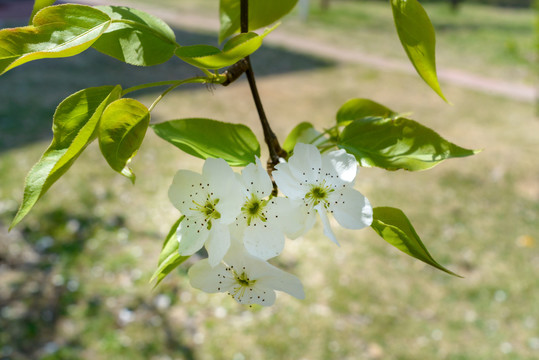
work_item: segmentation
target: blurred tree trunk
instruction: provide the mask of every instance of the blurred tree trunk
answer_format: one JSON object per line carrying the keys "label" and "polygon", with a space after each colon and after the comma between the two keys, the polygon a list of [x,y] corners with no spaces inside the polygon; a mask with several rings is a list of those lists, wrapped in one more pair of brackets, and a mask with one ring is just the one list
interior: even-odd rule
{"label": "blurred tree trunk", "polygon": [[327,11],[329,9],[330,1],[331,0],[321,0],[320,7],[322,11]]}

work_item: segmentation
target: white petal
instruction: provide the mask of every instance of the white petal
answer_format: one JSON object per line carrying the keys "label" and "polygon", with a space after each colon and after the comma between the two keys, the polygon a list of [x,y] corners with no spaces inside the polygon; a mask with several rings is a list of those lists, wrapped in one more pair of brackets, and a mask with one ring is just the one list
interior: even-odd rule
{"label": "white petal", "polygon": [[371,225],[373,220],[373,210],[368,199],[363,196],[360,192],[352,188],[347,187],[336,193],[335,196],[339,193],[343,194],[338,199],[330,201],[329,207],[338,223],[345,228],[352,229],[361,229]]}
{"label": "white petal", "polygon": [[262,277],[257,281],[257,285],[285,292],[299,299],[304,299],[305,295],[302,283],[297,277],[289,273],[283,271],[275,267],[270,265],[272,268],[271,273],[266,276]]}
{"label": "white petal", "polygon": [[299,179],[303,183],[315,183],[320,178],[321,174],[322,162],[320,153],[316,146],[309,144],[297,143],[294,149],[293,155],[289,158],[288,162],[291,171],[295,178]]}
{"label": "white petal", "polygon": [[216,222],[211,225],[213,225],[208,238],[206,242],[206,248],[208,252],[208,259],[210,266],[215,266],[221,262],[224,256],[228,250],[230,246],[230,233],[228,227],[225,225]]}
{"label": "white petal", "polygon": [[322,164],[323,172],[325,176],[326,182],[338,187],[339,187],[343,184],[351,185],[353,184],[357,174],[357,161],[353,155],[348,154],[345,150],[341,149],[342,150],[333,151],[322,155]]}
{"label": "white petal", "polygon": [[237,241],[242,243],[243,241],[243,234],[246,227],[247,226],[245,221],[244,220],[242,216],[241,219],[239,218],[234,222],[229,225],[228,226],[230,234],[231,242]]}
{"label": "white petal", "polygon": [[336,244],[340,246],[340,245],[335,236],[331,228],[328,217],[327,218],[327,213],[324,207],[323,208],[320,204],[315,207],[319,215],[323,225],[324,229],[324,234],[329,238]]}
{"label": "white petal", "polygon": [[235,300],[242,304],[248,305],[253,304],[257,304],[265,306],[271,306],[275,301],[275,291],[272,289],[255,286],[251,288],[245,288],[239,291],[233,296]]}
{"label": "white petal", "polygon": [[214,267],[210,266],[208,260],[204,259],[191,266],[188,272],[190,283],[193,287],[209,293],[222,292],[228,292],[236,282],[231,276],[222,263]]}
{"label": "white petal", "polygon": [[276,165],[272,175],[279,189],[285,196],[296,199],[302,199],[309,189],[308,185],[295,178],[291,171],[288,163],[281,163]]}
{"label": "white petal", "polygon": [[249,196],[252,194],[256,194],[258,198],[263,198],[270,195],[273,189],[273,185],[271,179],[268,174],[266,170],[262,165],[260,161],[257,156],[256,160],[256,164],[250,164],[245,167],[242,172],[242,181],[244,186],[247,192],[243,194]]}
{"label": "white petal", "polygon": [[207,158],[203,168],[203,176],[206,183],[210,185],[211,190],[213,193],[212,199],[219,199],[219,203],[215,207],[221,215],[220,222],[226,224],[232,223],[240,212],[243,201],[243,197],[242,188],[230,166],[222,159]]}
{"label": "white petal", "polygon": [[179,254],[185,256],[191,255],[198,251],[204,244],[209,234],[206,224],[199,219],[187,217],[179,224],[177,232],[179,244]]}
{"label": "white petal", "polygon": [[266,275],[271,271],[272,265],[261,259],[250,254],[246,249],[243,243],[243,241],[239,242],[234,241],[224,258],[224,262],[235,269],[245,269],[248,275],[252,279],[257,279],[262,276]]}
{"label": "white petal", "polygon": [[243,240],[246,248],[250,254],[263,260],[269,259],[279,255],[284,248],[285,240],[283,233],[279,229],[272,227],[263,227],[265,224],[261,222],[254,226],[249,226],[245,231]]}
{"label": "white petal", "polygon": [[205,193],[201,188],[200,184],[202,183],[202,175],[188,170],[179,170],[175,175],[168,192],[169,198],[173,205],[183,214],[187,216],[191,215],[195,212],[189,209],[193,207],[193,201],[200,203],[205,199]]}
{"label": "white petal", "polygon": [[[230,250],[225,256],[225,262],[236,269],[244,269],[249,278],[256,281],[253,291],[257,288],[257,291],[266,291],[266,295],[270,293],[266,289],[273,289],[286,292],[299,299],[304,299],[304,294],[303,287],[299,279],[293,275],[285,272],[270,264],[258,258],[251,255],[241,246],[231,246]],[[265,300],[263,306],[270,301]]]}
{"label": "white petal", "polygon": [[229,265],[233,265],[235,267],[241,267],[245,266],[244,259],[246,256],[250,256],[246,250],[243,244],[243,236],[240,241],[231,241],[231,245],[229,249],[224,258],[224,262]]}
{"label": "white petal", "polygon": [[266,207],[266,215],[268,219],[268,226],[276,227],[282,230],[290,239],[294,239],[300,236],[312,228],[316,220],[316,216],[310,207],[306,207],[304,201],[293,201],[287,198],[279,197],[275,197],[269,201]]}

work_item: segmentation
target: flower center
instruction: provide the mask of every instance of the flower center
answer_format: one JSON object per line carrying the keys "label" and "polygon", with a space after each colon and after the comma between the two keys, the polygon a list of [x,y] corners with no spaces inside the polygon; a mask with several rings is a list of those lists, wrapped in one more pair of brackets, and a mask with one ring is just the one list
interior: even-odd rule
{"label": "flower center", "polygon": [[250,226],[251,222],[258,219],[264,222],[268,219],[267,218],[264,213],[264,209],[266,205],[266,201],[261,200],[254,194],[252,194],[250,199],[247,200],[242,207],[241,210],[247,222],[247,225]]}
{"label": "flower center", "polygon": [[236,283],[229,294],[238,300],[241,300],[245,295],[246,291],[252,292],[255,284],[257,280],[251,280],[245,272],[245,267],[243,267],[243,272],[239,273],[231,266],[227,268],[227,269],[232,275]]}
{"label": "flower center", "polygon": [[200,212],[208,223],[208,230],[212,229],[211,228],[211,220],[215,219],[219,219],[222,215],[216,210],[216,206],[219,202],[219,199],[212,199],[209,194],[203,204],[198,203],[193,200],[195,207],[190,209],[192,210]]}
{"label": "flower center", "polygon": [[328,198],[330,193],[335,190],[326,185],[325,181],[321,184],[312,185],[310,191],[305,195],[305,199],[307,203],[314,207],[322,202],[325,207],[328,202]]}
{"label": "flower center", "polygon": [[246,273],[244,272],[242,272],[239,276],[236,272],[235,275],[235,279],[238,284],[242,287],[247,287],[251,286],[255,284],[256,280],[250,280]]}

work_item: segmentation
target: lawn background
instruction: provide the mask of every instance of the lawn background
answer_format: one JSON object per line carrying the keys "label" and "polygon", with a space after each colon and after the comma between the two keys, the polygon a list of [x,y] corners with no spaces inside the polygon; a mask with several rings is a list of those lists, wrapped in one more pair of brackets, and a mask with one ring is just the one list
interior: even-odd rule
{"label": "lawn background", "polygon": [[[282,294],[272,308],[244,308],[225,295],[209,295],[189,287],[185,266],[173,273],[154,291],[148,283],[156,263],[162,240],[178,214],[165,195],[174,173],[182,167],[199,171],[203,161],[184,155],[149,131],[132,167],[139,177],[135,186],[109,169],[93,143],[65,176],[47,194],[24,221],[8,234],[7,227],[22,197],[22,180],[50,142],[50,122],[55,106],[69,94],[86,87],[119,82],[125,87],[146,81],[193,76],[197,71],[176,61],[148,69],[129,67],[92,51],[70,59],[46,60],[21,66],[0,77],[0,182],[0,355],[7,359],[422,359],[531,359],[539,357],[538,254],[539,169],[536,162],[539,125],[533,104],[496,97],[442,83],[442,87],[453,105],[444,104],[417,76],[373,70],[356,65],[339,64],[280,48],[265,47],[253,57],[265,108],[279,138],[283,139],[296,123],[309,120],[319,128],[332,126],[337,108],[351,97],[367,97],[402,112],[413,112],[413,117],[461,146],[484,150],[477,157],[447,161],[429,171],[414,173],[361,169],[356,187],[376,206],[393,206],[403,209],[436,259],[466,278],[456,279],[412,259],[385,244],[370,228],[357,232],[339,229],[340,248],[323,237],[320,224],[303,238],[290,242],[276,264],[302,278],[308,298],[302,302]],[[532,84],[533,17],[529,9],[500,9],[464,3],[459,14],[451,14],[444,4],[426,4],[439,33],[439,67],[449,66],[492,76],[497,79]],[[302,34],[345,47],[357,47],[381,56],[405,58],[393,32],[387,3],[335,2],[329,13],[323,14],[313,7],[313,15],[304,26],[293,13],[281,28],[295,34]],[[245,80],[226,88],[189,87],[170,94],[155,110],[152,121],[191,117],[208,117],[251,125],[262,143],[262,135]],[[184,1],[174,3],[178,10],[199,14],[216,9],[213,2],[202,0],[195,7]],[[215,43],[215,37],[178,30],[178,40]],[[137,98],[149,105],[158,94],[146,92]],[[356,17],[366,28],[349,29]],[[344,28],[355,36],[342,37]],[[474,18],[481,26],[470,26]],[[369,44],[363,38],[376,40]]]}

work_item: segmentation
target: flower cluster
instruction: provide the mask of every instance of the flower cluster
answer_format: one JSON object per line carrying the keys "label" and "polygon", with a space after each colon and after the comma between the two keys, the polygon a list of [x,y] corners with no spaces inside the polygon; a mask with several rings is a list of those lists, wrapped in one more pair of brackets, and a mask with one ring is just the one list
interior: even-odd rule
{"label": "flower cluster", "polygon": [[275,290],[284,291],[300,299],[304,298],[303,287],[298,278],[271,265],[266,261],[282,253],[286,238],[295,239],[313,227],[318,213],[324,227],[324,234],[337,244],[337,240],[330,226],[328,214],[332,215],[339,224],[348,229],[360,229],[372,223],[372,208],[368,200],[353,187],[357,171],[357,163],[354,157],[342,150],[321,154],[315,146],[298,143],[288,161],[277,165],[273,174],[276,184],[284,196],[272,196],[273,185],[271,179],[259,160],[245,167],[240,174],[234,172],[224,160],[211,158],[206,160],[201,174],[186,170],[178,171],[169,190],[169,198],[185,217],[178,228],[179,253],[183,256],[191,255],[205,246],[209,257],[190,267],[189,276],[192,286],[207,292],[227,292],[241,304],[251,304],[272,305],[275,299]]}

